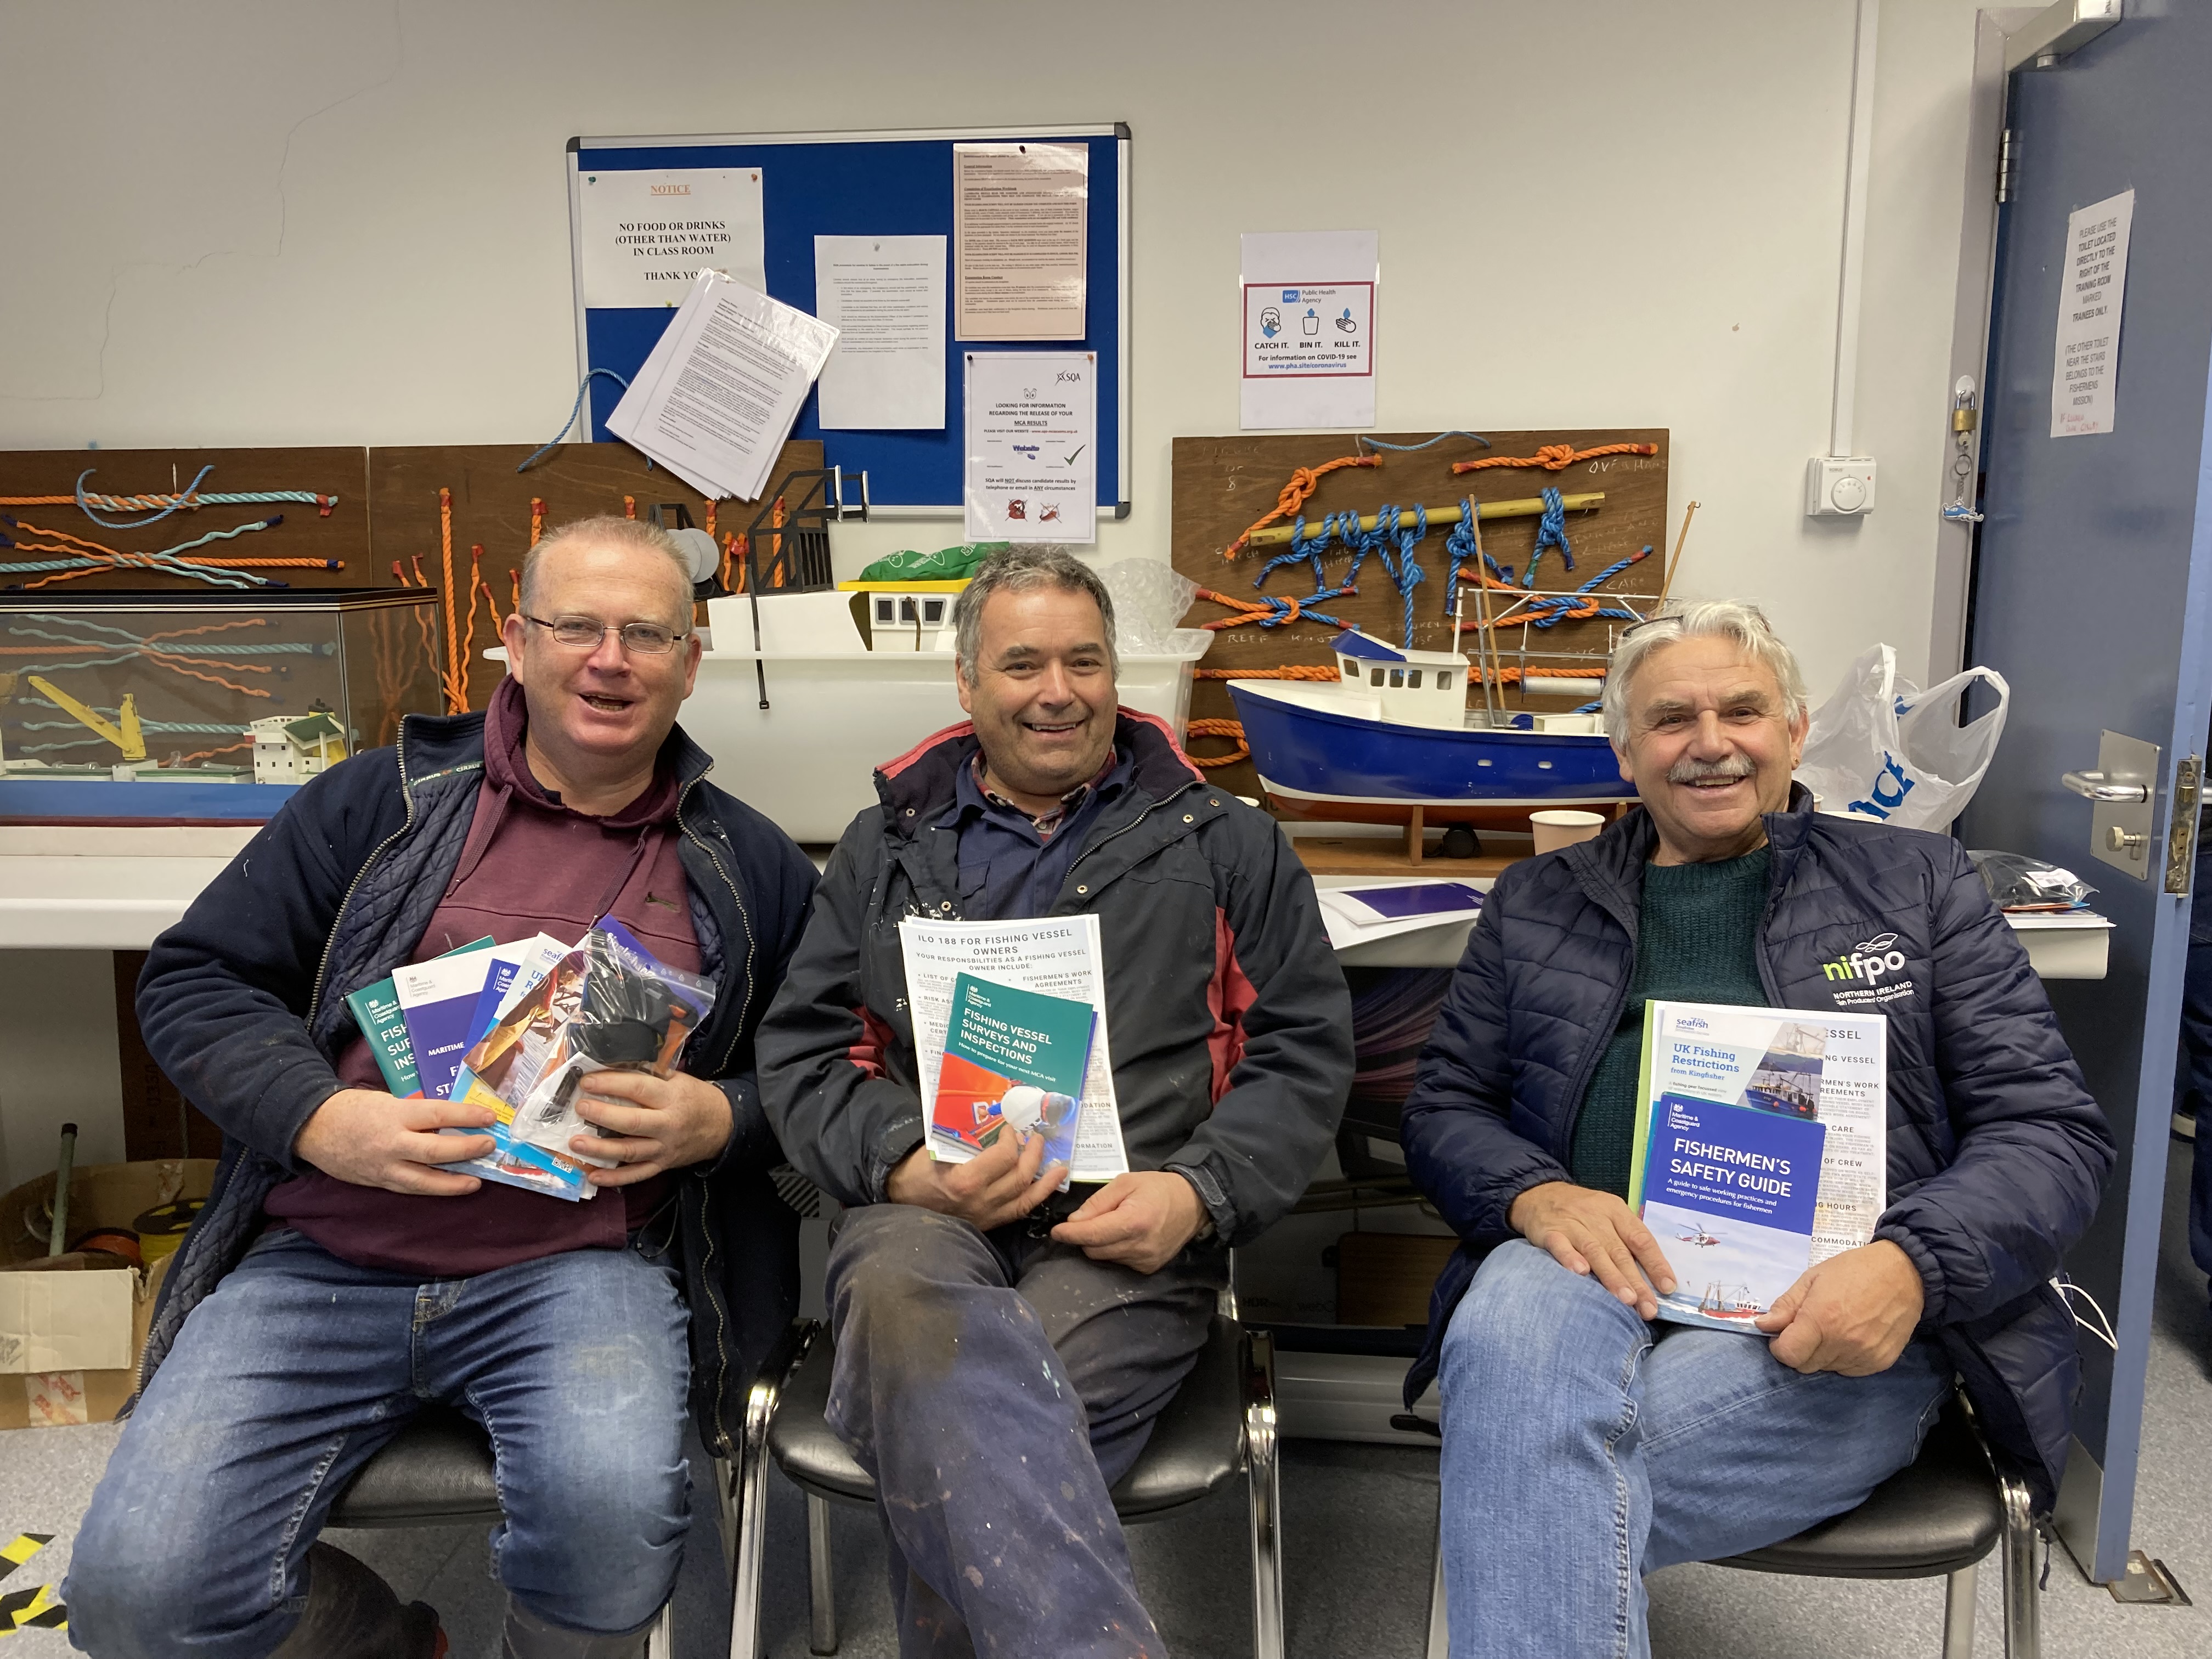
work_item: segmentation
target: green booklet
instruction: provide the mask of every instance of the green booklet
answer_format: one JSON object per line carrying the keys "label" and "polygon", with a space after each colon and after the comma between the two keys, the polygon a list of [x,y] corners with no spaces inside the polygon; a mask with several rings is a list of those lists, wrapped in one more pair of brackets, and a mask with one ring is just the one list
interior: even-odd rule
{"label": "green booklet", "polygon": [[[422,1091],[411,1039],[392,976],[389,976],[347,994],[345,1000],[358,1027],[367,1039],[391,1094],[404,1098],[417,1095]],[[482,949],[495,943],[490,935],[445,955],[457,955]]]}
{"label": "green booklet", "polygon": [[1045,1164],[1072,1167],[1079,1110],[1097,1016],[1091,1003],[1006,986],[962,971],[957,977],[927,1141],[933,1156],[943,1161],[963,1162],[994,1144],[1006,1127],[1046,1136]]}

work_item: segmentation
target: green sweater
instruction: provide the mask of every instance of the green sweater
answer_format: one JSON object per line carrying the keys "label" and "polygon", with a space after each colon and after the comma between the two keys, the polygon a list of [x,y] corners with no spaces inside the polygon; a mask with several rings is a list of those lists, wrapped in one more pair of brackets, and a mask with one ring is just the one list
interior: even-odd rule
{"label": "green sweater", "polygon": [[1764,848],[1719,862],[1645,866],[1634,969],[1620,1023],[1589,1081],[1572,1133],[1568,1166],[1577,1183],[1626,1198],[1631,1170],[1646,1002],[1651,999],[1765,1006],[1768,1000],[1759,971],[1757,942],[1770,884],[1770,852]]}

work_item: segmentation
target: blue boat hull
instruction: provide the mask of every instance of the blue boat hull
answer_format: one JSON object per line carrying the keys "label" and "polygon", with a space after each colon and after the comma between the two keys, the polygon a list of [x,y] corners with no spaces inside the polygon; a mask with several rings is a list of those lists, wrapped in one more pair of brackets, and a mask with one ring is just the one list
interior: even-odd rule
{"label": "blue boat hull", "polygon": [[169,782],[12,777],[0,781],[0,823],[84,824],[260,823],[271,818],[298,792],[299,785],[185,781]]}
{"label": "blue boat hull", "polygon": [[1227,684],[1259,776],[1271,793],[1315,800],[1413,805],[1481,804],[1536,807],[1633,799],[1635,788],[1620,778],[1612,748],[1603,736],[1432,728],[1392,723],[1289,702],[1233,681]]}

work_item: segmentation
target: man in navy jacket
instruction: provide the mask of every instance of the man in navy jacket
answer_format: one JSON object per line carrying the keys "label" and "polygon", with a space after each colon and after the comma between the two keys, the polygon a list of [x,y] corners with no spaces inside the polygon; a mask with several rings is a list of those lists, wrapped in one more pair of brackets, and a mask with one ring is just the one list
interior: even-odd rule
{"label": "man in navy jacket", "polygon": [[[1410,1173],[1464,1241],[1436,1289],[1429,1348],[1408,1380],[1409,1399],[1439,1372],[1443,1403],[1443,1552],[1454,1656],[1646,1654],[1644,1572],[1768,1545],[1854,1505],[1908,1462],[1960,1375],[1992,1436],[2016,1455],[2046,1506],[2062,1467],[2078,1370],[2070,1314],[2047,1282],[2091,1217],[2114,1149],[2032,969],[1961,848],[1943,836],[1817,815],[1792,778],[1808,722],[1796,660],[1753,608],[1724,600],[1686,605],[1626,632],[1605,687],[1607,732],[1644,806],[1587,843],[1514,866],[1491,892],[1437,1023],[1402,1122]],[[1657,999],[1885,1014],[1887,1021],[1887,1201],[1871,1243],[1814,1263],[1757,1322],[1760,1336],[1653,1322],[1675,1279],[1656,1239],[1626,1203],[1644,1003]]]}
{"label": "man in navy jacket", "polygon": [[[750,1371],[796,1304],[795,1216],[776,1199],[767,1172],[780,1160],[753,1079],[752,1036],[796,944],[814,880],[811,865],[772,824],[703,780],[710,762],[674,725],[700,657],[684,553],[652,526],[608,518],[564,526],[532,549],[504,636],[511,673],[483,714],[405,719],[396,747],[366,751],[310,781],[155,945],[139,988],[138,1016],[155,1060],[226,1135],[210,1202],[173,1261],[153,1322],[136,1407],[77,1538],[67,1589],[72,1641],[100,1659],[197,1653],[216,1659],[433,1659],[445,1642],[428,1607],[402,1607],[380,1577],[316,1535],[348,1480],[425,1404],[453,1405],[490,1432],[505,1521],[493,1536],[493,1567],[510,1596],[501,1651],[509,1659],[634,1659],[678,1575],[689,1516],[685,1403],[710,1449],[729,1452]],[[575,938],[601,915],[616,915],[662,961],[711,980],[718,996],[671,1076],[601,1072],[578,1109],[595,1127],[592,1201],[569,1203],[453,1169],[490,1150],[482,1108],[390,1094],[345,999],[394,971],[480,939]]]}

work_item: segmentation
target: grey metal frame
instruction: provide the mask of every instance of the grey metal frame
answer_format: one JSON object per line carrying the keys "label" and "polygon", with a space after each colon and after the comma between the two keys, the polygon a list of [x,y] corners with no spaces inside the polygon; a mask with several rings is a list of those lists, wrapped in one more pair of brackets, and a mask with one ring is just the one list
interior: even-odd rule
{"label": "grey metal frame", "polygon": [[[823,1328],[818,1322],[800,1322],[772,1353],[748,1392],[738,1462],[717,1469],[725,1518],[726,1550],[733,1537],[731,1659],[760,1659],[768,1437],[781,1395]],[[1242,1466],[1246,1477],[1252,1551],[1252,1601],[1255,1659],[1285,1659],[1285,1642],[1279,1528],[1280,1474],[1273,1389],[1275,1371],[1272,1334],[1247,1329],[1245,1337]],[[828,1500],[807,1492],[811,1652],[834,1655],[838,1647]],[[1224,1317],[1237,1317],[1233,1292],[1224,1291],[1220,1307]],[[1152,1520],[1177,1511],[1170,1509],[1133,1519]]]}
{"label": "grey metal frame", "polygon": [[[2039,1534],[2028,1488],[2006,1460],[1988,1443],[1968,1407],[1966,1416],[1990,1465],[2002,1515],[2002,1534],[1992,1553],[2000,1553],[2003,1581],[2002,1631],[2004,1659],[2041,1659],[2035,1547]],[[1975,1636],[1975,1613],[1979,1562],[1947,1574],[1942,1659],[1972,1659]],[[1441,1534],[1433,1571],[1425,1659],[1449,1659],[1449,1631],[1443,1584]]]}

